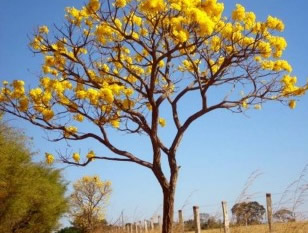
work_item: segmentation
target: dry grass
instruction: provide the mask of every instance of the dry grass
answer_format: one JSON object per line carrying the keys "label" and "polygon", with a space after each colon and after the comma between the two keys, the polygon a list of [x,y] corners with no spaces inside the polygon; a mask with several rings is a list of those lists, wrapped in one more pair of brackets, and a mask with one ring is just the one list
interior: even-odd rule
{"label": "dry grass", "polygon": [[[308,222],[293,222],[291,223],[274,223],[272,233],[308,233]],[[262,225],[257,225],[249,226],[231,227],[230,229],[230,233],[269,233],[268,225],[264,224]],[[128,232],[120,230],[122,229],[105,230],[101,229],[94,232],[97,233],[128,233]],[[223,228],[221,229],[202,230],[202,233],[224,233],[224,229]],[[148,231],[148,233],[159,233],[159,231],[155,230],[153,231]],[[176,229],[174,229],[173,233],[177,233],[181,232]],[[184,232],[187,233],[194,233],[194,231],[189,231],[191,232]],[[138,233],[145,233],[142,231],[138,231]],[[131,233],[135,233],[134,229]]]}
{"label": "dry grass", "polygon": [[[308,233],[308,222],[298,222],[294,223],[274,223],[272,233]],[[269,233],[268,225],[264,224],[265,225],[255,225],[251,226],[231,227],[230,232],[233,233]],[[214,229],[210,230],[202,230],[202,233],[222,233],[225,231],[222,229]],[[192,233],[194,232],[189,232]]]}

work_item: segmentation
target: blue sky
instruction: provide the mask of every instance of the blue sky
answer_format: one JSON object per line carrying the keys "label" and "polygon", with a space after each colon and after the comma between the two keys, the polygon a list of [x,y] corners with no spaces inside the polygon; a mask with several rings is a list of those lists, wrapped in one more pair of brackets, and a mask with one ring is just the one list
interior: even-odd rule
{"label": "blue sky", "polygon": [[[266,192],[281,193],[289,183],[295,180],[308,160],[308,95],[300,98],[296,109],[291,110],[287,107],[277,103],[269,103],[264,105],[262,111],[250,110],[244,115],[221,111],[211,113],[196,122],[186,134],[178,152],[178,161],[181,166],[176,197],[176,210],[185,205],[184,213],[186,218],[192,215],[191,205],[201,205],[201,212],[212,212],[219,207],[221,200],[226,200],[230,202],[230,207],[241,191],[246,180],[255,169],[263,173],[255,182],[251,189],[250,193],[257,193],[258,201],[262,202]],[[28,48],[29,37],[38,25],[48,25],[51,29],[53,24],[61,25],[64,20],[64,10],[66,6],[73,6],[78,7],[84,2],[77,0],[55,0],[51,1],[31,0],[24,1],[16,0],[1,0],[0,13],[0,80],[24,79],[33,88],[37,83],[42,60],[40,56],[34,56]],[[65,167],[64,172],[65,178],[72,182],[85,175],[100,175],[102,179],[112,180],[114,190],[107,214],[108,220],[113,222],[119,215],[123,209],[127,221],[133,221],[148,218],[161,211],[162,197],[160,188],[150,171],[133,164],[109,162],[105,161],[96,161],[85,168]],[[289,44],[284,56],[293,66],[293,73],[302,85],[307,80],[308,74],[307,66],[308,56],[308,21],[307,15],[308,4],[306,0],[286,1],[276,0],[242,1],[225,0],[225,15],[229,16],[236,3],[240,3],[245,6],[248,11],[254,11],[260,20],[265,19],[269,14],[281,18],[287,27],[283,35]],[[8,116],[12,120],[11,124],[25,130],[26,134],[34,138],[34,149],[40,152],[37,160],[42,158],[45,151],[55,152],[56,150],[87,151],[93,148],[98,151],[103,151],[99,144],[89,141],[68,145],[64,142],[56,144],[48,142],[44,132],[25,122]],[[113,136],[119,144],[132,149],[141,154],[147,154],[149,147],[144,138],[129,138],[122,134],[117,134]],[[168,128],[162,130],[162,136],[168,137]],[[274,197],[274,202],[279,199],[278,195]],[[60,163],[56,167],[64,167]]]}

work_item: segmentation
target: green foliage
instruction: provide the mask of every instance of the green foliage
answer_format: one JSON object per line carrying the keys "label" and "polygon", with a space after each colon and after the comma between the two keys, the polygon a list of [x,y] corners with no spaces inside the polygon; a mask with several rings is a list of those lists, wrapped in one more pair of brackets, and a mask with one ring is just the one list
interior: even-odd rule
{"label": "green foliage", "polygon": [[66,227],[64,228],[60,229],[62,230],[57,231],[57,233],[82,233],[84,232],[80,229],[76,227]]}
{"label": "green foliage", "polygon": [[67,201],[64,195],[66,189],[66,185],[63,181],[59,170],[48,168],[42,165],[33,163],[31,160],[32,154],[29,148],[31,144],[27,138],[20,132],[7,126],[2,122],[0,122],[0,214],[0,232],[11,233],[9,232],[28,233],[38,232],[41,233],[50,233],[57,225],[58,221],[61,216],[67,209]]}
{"label": "green foliage", "polygon": [[[207,215],[206,218],[201,218],[201,214],[200,217],[200,222],[201,228],[202,230],[211,229],[221,228],[222,227],[222,223],[220,219],[218,219],[214,216],[210,216],[209,214],[205,214]],[[185,233],[187,231],[194,231],[195,229],[195,224],[193,219],[190,219],[184,222]]]}
{"label": "green foliage", "polygon": [[265,208],[257,202],[253,201],[254,202],[244,202],[238,203],[233,206],[231,210],[233,215],[237,218],[236,219],[237,224],[243,224],[247,225],[254,224],[259,224],[262,222],[263,216],[265,213]]}

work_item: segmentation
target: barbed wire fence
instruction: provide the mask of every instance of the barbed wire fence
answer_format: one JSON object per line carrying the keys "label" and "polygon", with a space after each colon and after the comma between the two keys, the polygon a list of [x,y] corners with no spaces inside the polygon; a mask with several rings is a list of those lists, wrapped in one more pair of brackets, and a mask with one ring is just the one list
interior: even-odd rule
{"label": "barbed wire fence", "polygon": [[[201,225],[208,224],[209,226],[209,221],[216,222],[221,232],[230,233],[230,226],[238,224],[238,220],[236,214],[232,210],[237,204],[246,203],[256,203],[263,208],[263,212],[260,218],[260,223],[268,225],[268,231],[272,233],[272,224],[281,221],[282,219],[277,218],[277,213],[282,210],[290,215],[291,218],[283,219],[286,220],[308,222],[308,165],[306,165],[300,174],[299,178],[293,182],[282,192],[269,193],[259,192],[250,193],[249,188],[254,183],[255,179],[261,175],[260,171],[255,171],[250,175],[239,196],[233,200],[224,200],[220,202],[212,203],[201,203],[197,207],[188,202],[192,194],[185,200],[183,205],[174,213],[177,230],[176,232],[183,233],[186,231],[195,231],[195,233],[201,233]],[[150,219],[138,219],[134,218],[133,222],[125,222],[124,220],[123,213],[113,225],[112,231],[121,232],[123,231],[129,233],[144,233],[156,231],[161,232],[162,226],[162,220],[161,216],[162,210],[162,205],[155,212]],[[249,211],[244,209],[244,215],[248,215],[245,211]]]}
{"label": "barbed wire fence", "polygon": [[[219,203],[215,203],[201,204],[197,206],[191,206],[191,204],[182,205],[184,206],[175,213],[175,220],[177,223],[178,231],[176,232],[182,233],[186,231],[194,231],[197,233],[201,233],[201,225],[208,224],[212,220],[216,222],[217,227],[221,228],[221,232],[230,233],[230,226],[237,224],[235,215],[232,213],[232,209],[236,204],[245,203],[256,202],[265,208],[265,214],[263,216],[261,223],[264,224],[268,224],[269,232],[272,232],[272,224],[281,221],[274,216],[280,210],[288,210],[293,214],[294,218],[292,221],[308,221],[308,204],[306,201],[308,198],[308,186],[306,189],[299,191],[298,189],[281,192],[271,193],[263,193],[259,192],[254,195],[250,195],[239,199],[223,201]],[[155,211],[155,212],[150,219],[144,219],[136,220],[133,222],[124,222],[123,211],[118,219],[113,223],[113,227],[110,232],[144,233],[154,231],[159,232],[162,226],[161,209],[161,207]]]}

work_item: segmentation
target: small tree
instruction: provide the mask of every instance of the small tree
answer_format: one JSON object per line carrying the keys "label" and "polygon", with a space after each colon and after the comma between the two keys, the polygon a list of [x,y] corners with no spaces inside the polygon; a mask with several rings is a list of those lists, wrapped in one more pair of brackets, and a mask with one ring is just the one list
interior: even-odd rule
{"label": "small tree", "polygon": [[[98,155],[89,152],[86,159],[80,160],[79,156],[62,156],[61,160],[66,163],[84,166],[94,159],[132,162],[150,169],[160,184],[163,194],[163,233],[171,233],[174,213],[174,200],[179,168],[176,157],[178,148],[187,129],[199,118],[212,111],[225,109],[234,112],[241,113],[250,108],[260,109],[266,101],[287,102],[292,109],[296,104],[294,97],[304,94],[308,86],[298,86],[296,77],[291,75],[292,67],[287,61],[280,58],[287,45],[285,39],[276,34],[284,30],[284,22],[270,15],[264,22],[257,21],[254,12],[248,12],[238,3],[230,18],[222,17],[224,5],[216,0],[113,0],[107,0],[102,3],[98,0],[90,0],[81,10],[70,6],[66,10],[66,25],[56,28],[51,35],[47,26],[43,26],[38,29],[31,44],[34,52],[44,55],[39,87],[26,92],[23,81],[17,79],[10,86],[6,81],[0,95],[0,109],[30,122],[46,130],[61,132],[59,137],[53,140],[79,140],[94,139],[114,154],[114,156]],[[109,137],[112,130],[148,137],[152,150],[146,157],[124,149]],[[167,127],[166,119],[161,116],[171,112],[168,124],[174,133],[170,145],[162,140],[160,127]],[[97,132],[88,127],[78,130],[78,126],[83,120],[97,127]],[[162,156],[166,156],[169,170],[164,172],[162,168]],[[183,103],[185,99],[189,99],[193,107],[187,112]],[[52,161],[52,155],[48,154],[48,162]]]}
{"label": "small tree", "polygon": [[97,176],[85,176],[79,180],[73,185],[74,191],[71,196],[70,200],[71,204],[71,209],[70,213],[73,219],[73,224],[85,232],[90,232],[101,223],[103,223],[104,217],[104,211],[111,193],[111,183],[108,181],[103,181]]}
{"label": "small tree", "polygon": [[274,213],[273,217],[280,222],[288,222],[292,221],[291,222],[295,221],[295,216],[294,212],[291,211],[291,210],[284,208],[278,210]]}
{"label": "small tree", "polygon": [[231,210],[233,215],[237,218],[236,219],[237,224],[243,224],[247,225],[254,224],[259,224],[261,223],[263,219],[263,215],[265,214],[265,208],[257,202],[253,201],[255,202],[247,202],[249,203],[244,202],[238,203],[233,206]]}

